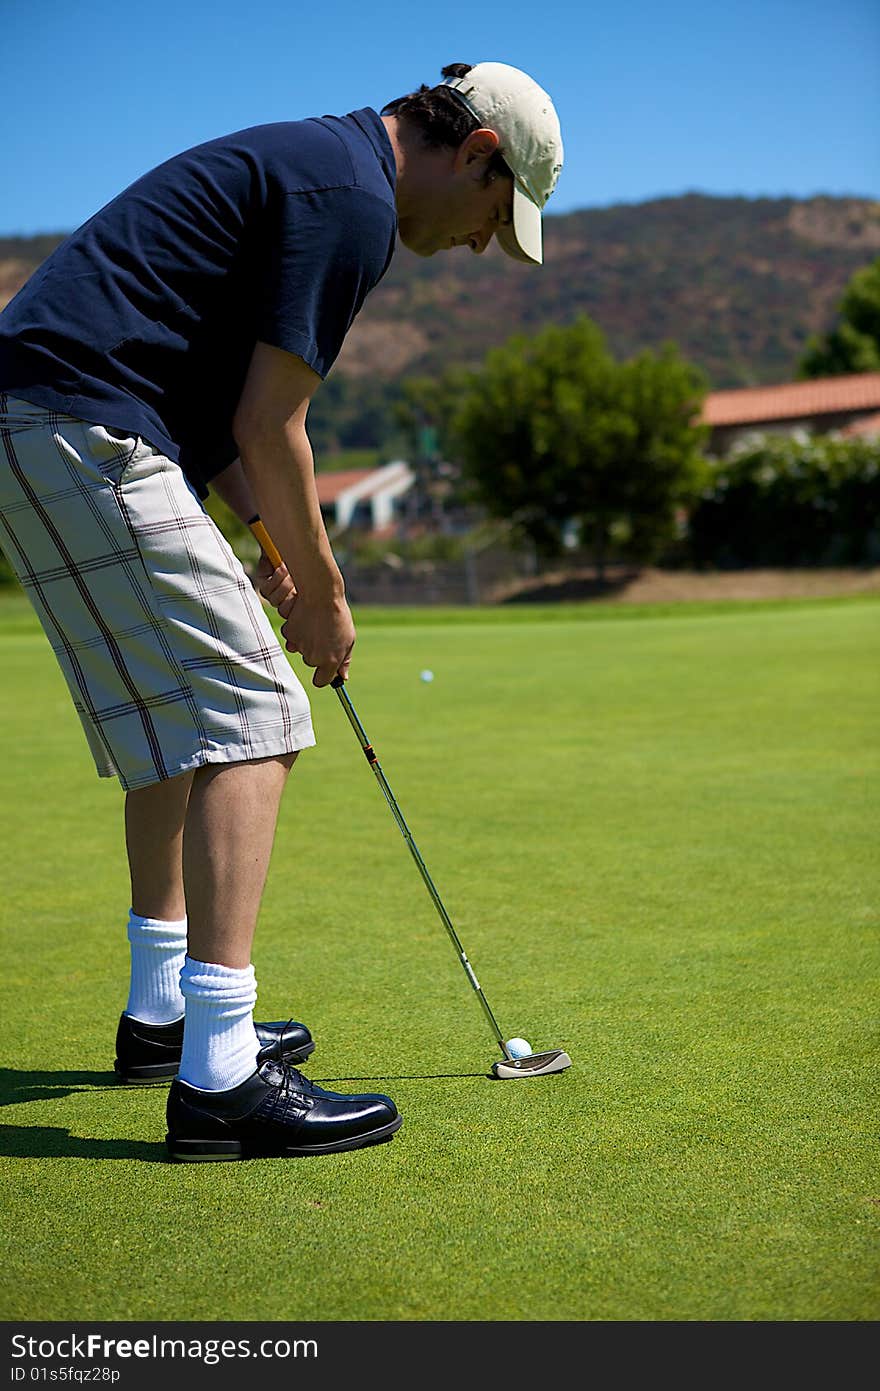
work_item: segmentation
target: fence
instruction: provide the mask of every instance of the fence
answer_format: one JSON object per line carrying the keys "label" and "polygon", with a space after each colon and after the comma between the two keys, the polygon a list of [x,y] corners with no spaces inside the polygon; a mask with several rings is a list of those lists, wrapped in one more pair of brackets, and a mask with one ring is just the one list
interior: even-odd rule
{"label": "fence", "polygon": [[543,561],[532,552],[494,547],[477,551],[467,551],[459,560],[406,562],[391,554],[382,561],[364,566],[351,559],[341,561],[348,600],[354,605],[417,606],[446,605],[455,606],[579,598],[606,593],[633,577],[632,568],[611,564],[603,582],[599,582],[592,553],[572,550],[563,559]]}

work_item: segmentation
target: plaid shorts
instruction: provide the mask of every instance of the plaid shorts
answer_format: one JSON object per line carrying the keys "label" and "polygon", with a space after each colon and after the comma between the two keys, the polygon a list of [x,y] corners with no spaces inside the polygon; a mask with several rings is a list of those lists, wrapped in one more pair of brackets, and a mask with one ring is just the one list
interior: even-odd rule
{"label": "plaid shorts", "polygon": [[66,680],[100,776],[116,776],[129,791],[211,763],[246,761],[292,752],[315,744],[308,699],[284,654],[252,583],[177,465],[144,440],[0,395],[0,543],[41,621]]}

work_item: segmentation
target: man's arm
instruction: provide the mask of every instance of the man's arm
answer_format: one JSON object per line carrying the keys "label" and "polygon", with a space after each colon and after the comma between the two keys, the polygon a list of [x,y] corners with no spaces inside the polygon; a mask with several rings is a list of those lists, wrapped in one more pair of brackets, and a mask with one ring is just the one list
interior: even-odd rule
{"label": "man's arm", "polygon": [[299,357],[259,342],[254,350],[242,395],[235,413],[233,429],[245,475],[256,502],[256,508],[291,572],[297,592],[278,607],[286,621],[282,629],[288,650],[300,652],[307,665],[316,668],[313,684],[324,687],[339,673],[346,677],[356,633],[344,594],[344,583],[330,546],[317,498],[312,451],[306,431],[308,405],[321,380]]}
{"label": "man's arm", "polygon": [[[239,457],[225,469],[210,479],[210,486],[243,523],[249,524],[259,512],[256,500]],[[255,579],[260,592],[274,608],[279,609],[281,602],[291,596],[295,586],[285,564],[278,569],[262,551],[257,567]]]}
{"label": "man's arm", "polygon": [[210,479],[210,488],[219,496],[241,521],[247,524],[258,511],[255,497],[246,476],[240,459],[236,459],[233,463]]}

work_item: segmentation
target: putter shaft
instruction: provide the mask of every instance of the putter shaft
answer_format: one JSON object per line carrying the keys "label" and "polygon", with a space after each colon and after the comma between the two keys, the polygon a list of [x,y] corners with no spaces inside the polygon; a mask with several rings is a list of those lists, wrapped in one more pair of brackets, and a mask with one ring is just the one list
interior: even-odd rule
{"label": "putter shaft", "polygon": [[330,683],[336,692],[399,828],[408,846],[443,924],[455,948],[462,966],[483,1008],[504,1057],[510,1058],[502,1033],[469,961],[463,946],[415,842],[411,832],[388,783],[378,759],[344,686],[344,679],[338,676]]}

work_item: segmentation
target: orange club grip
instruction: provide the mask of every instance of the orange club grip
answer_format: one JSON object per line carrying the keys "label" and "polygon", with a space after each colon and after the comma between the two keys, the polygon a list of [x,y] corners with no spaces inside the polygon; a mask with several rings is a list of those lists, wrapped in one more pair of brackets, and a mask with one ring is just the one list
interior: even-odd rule
{"label": "orange club grip", "polygon": [[281,566],[283,562],[281,556],[259,516],[255,516],[249,520],[248,525],[266,556],[276,569]]}

